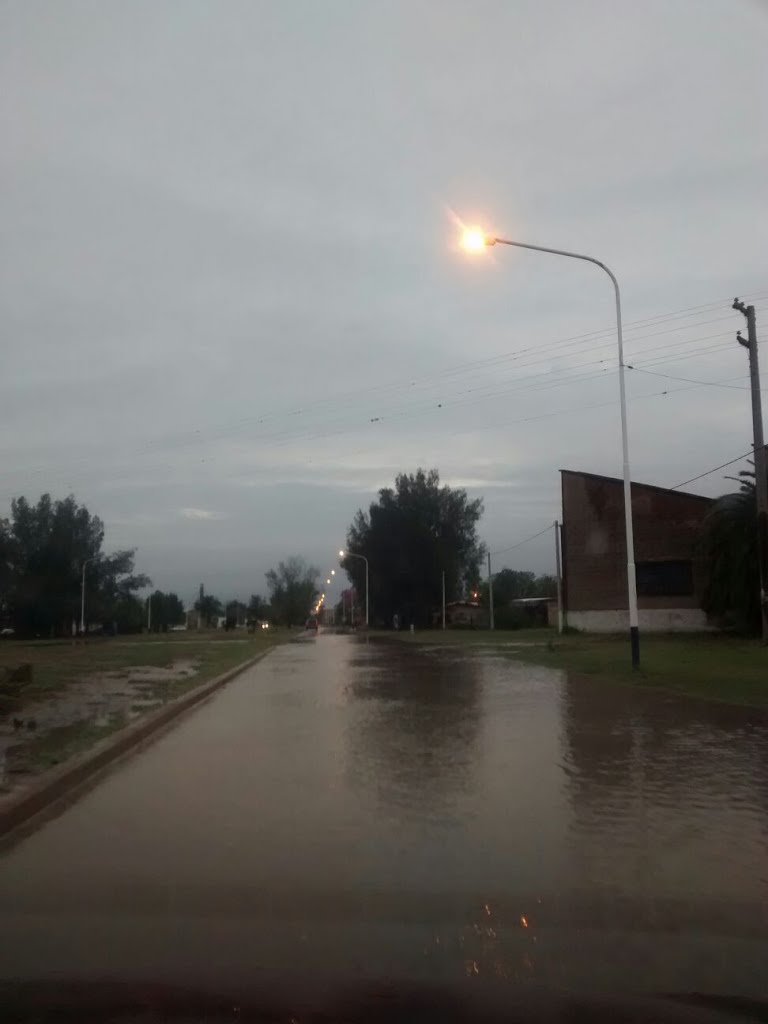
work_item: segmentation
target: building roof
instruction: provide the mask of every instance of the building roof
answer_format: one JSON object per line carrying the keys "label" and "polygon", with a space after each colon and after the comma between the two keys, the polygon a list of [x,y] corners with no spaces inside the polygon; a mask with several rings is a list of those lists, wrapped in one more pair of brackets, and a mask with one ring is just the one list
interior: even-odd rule
{"label": "building roof", "polygon": [[[712,504],[716,499],[702,495],[680,490],[675,488],[666,488],[656,485],[643,483],[633,480],[630,484],[634,487],[640,487],[662,493],[675,495],[699,500],[708,504]],[[561,469],[559,473],[589,478],[618,485],[623,487],[623,479],[589,472]]]}

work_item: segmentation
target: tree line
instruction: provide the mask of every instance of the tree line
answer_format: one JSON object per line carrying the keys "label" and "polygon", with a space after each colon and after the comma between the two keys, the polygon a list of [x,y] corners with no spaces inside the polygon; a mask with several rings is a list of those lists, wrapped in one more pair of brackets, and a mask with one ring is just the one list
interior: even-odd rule
{"label": "tree line", "polygon": [[[107,554],[104,550],[105,529],[102,520],[71,496],[56,501],[46,492],[35,505],[22,496],[11,501],[11,516],[0,520],[0,624],[23,636],[53,637],[98,627],[109,633],[135,633],[143,630],[162,631],[187,623],[187,612],[178,594],[157,589],[147,596],[140,596],[152,584],[149,576],[135,571],[135,549],[126,549]],[[299,558],[290,558],[266,574],[270,597],[269,601],[254,593],[247,604],[237,599],[224,602],[202,589],[195,607],[204,626],[215,626],[222,616],[229,627],[267,620],[288,625],[303,624],[319,592],[317,588],[318,571]]]}
{"label": "tree line", "polygon": [[[0,622],[22,635],[44,636],[69,635],[80,624],[82,587],[85,579],[85,628],[98,623],[112,631],[130,634],[148,627],[161,631],[186,622],[186,611],[178,594],[156,590],[147,599],[139,595],[152,584],[148,576],[135,572],[135,548],[104,553],[104,523],[71,495],[59,501],[44,493],[35,505],[23,497],[12,500],[10,517],[0,520]],[[366,511],[359,509],[347,532],[347,552],[367,558],[372,569],[369,580],[371,624],[391,625],[396,615],[402,625],[428,626],[441,603],[443,580],[449,602],[477,593],[482,604],[488,604],[487,582],[480,580],[485,550],[476,529],[483,512],[483,499],[470,500],[464,490],[441,485],[438,470],[397,475],[394,487],[381,489]],[[747,470],[738,477],[739,491],[719,498],[707,519],[701,543],[709,566],[704,600],[705,611],[721,621],[747,631],[759,631],[760,619],[755,473]],[[291,557],[266,573],[268,600],[254,593],[247,604],[236,599],[224,602],[202,590],[194,606],[204,625],[213,627],[222,616],[229,627],[266,620],[286,626],[302,625],[318,598],[319,570],[299,557]],[[505,625],[504,610],[517,597],[556,596],[555,578],[504,568],[493,576],[497,625]],[[364,607],[365,561],[348,557],[342,563],[358,596],[357,608]]]}
{"label": "tree line", "polygon": [[10,518],[0,520],[0,590],[3,621],[21,634],[44,636],[68,634],[80,623],[82,582],[85,577],[87,596],[85,623],[108,622],[129,632],[143,617],[143,603],[136,594],[151,584],[148,576],[134,572],[135,549],[126,549],[107,554],[103,551],[104,527],[98,516],[93,515],[71,495],[61,501],[44,493],[35,505],[23,497],[12,500]]}

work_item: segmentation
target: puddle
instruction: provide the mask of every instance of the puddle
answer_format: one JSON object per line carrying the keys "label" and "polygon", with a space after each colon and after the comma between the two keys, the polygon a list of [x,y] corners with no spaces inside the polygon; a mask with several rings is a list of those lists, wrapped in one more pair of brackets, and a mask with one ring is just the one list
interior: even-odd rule
{"label": "puddle", "polygon": [[117,721],[127,723],[163,704],[163,692],[165,685],[191,679],[198,672],[199,662],[189,658],[180,658],[167,667],[135,666],[95,673],[69,685],[61,692],[48,698],[26,703],[23,707],[0,720],[0,788],[7,792],[19,775],[33,773],[40,768],[27,755],[47,738],[54,742],[56,736],[81,729],[108,730]]}

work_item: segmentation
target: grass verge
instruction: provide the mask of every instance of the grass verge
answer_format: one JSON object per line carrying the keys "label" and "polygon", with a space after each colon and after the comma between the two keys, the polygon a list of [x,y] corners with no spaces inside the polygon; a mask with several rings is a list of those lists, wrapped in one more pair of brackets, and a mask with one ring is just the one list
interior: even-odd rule
{"label": "grass verge", "polygon": [[[14,786],[14,779],[35,774],[62,763],[140,717],[289,638],[288,631],[272,630],[252,635],[211,633],[163,634],[89,641],[85,643],[16,641],[0,644],[0,667],[32,664],[32,681],[26,684],[2,722],[7,747],[5,791]],[[80,683],[88,687],[88,699],[83,700]],[[173,670],[183,663],[184,673]]]}
{"label": "grass verge", "polygon": [[407,643],[494,648],[520,659],[582,675],[604,679],[608,682],[660,688],[702,698],[768,709],[768,650],[755,640],[717,634],[647,634],[641,637],[641,667],[637,672],[631,669],[628,637],[588,634],[558,635],[555,631],[547,629],[512,631],[466,631],[438,630],[387,635]]}
{"label": "grass verge", "polygon": [[168,700],[289,637],[287,631],[273,629],[252,635],[211,633],[150,634],[134,637],[98,639],[77,643],[67,641],[35,642],[12,641],[0,643],[0,668],[27,663],[32,664],[33,680],[23,689],[23,702],[27,703],[62,694],[70,684],[81,681],[86,677],[106,672],[112,673],[139,667],[167,668],[181,660],[196,662],[195,674],[185,679],[151,684],[159,700]]}

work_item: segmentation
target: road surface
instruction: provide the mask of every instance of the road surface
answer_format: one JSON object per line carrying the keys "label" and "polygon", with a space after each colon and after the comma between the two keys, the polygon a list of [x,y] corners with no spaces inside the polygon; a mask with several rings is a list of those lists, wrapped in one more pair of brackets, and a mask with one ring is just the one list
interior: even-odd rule
{"label": "road surface", "polygon": [[768,876],[768,722],[760,713],[587,681],[483,651],[425,649],[323,634],[278,648],[143,752],[125,762],[70,808],[0,858],[0,917],[3,922],[2,977],[141,978],[222,987],[264,970],[333,971],[356,977],[492,977],[596,989],[727,991],[766,996]]}

